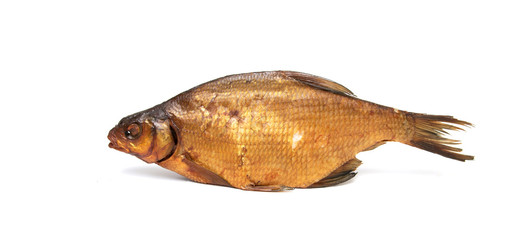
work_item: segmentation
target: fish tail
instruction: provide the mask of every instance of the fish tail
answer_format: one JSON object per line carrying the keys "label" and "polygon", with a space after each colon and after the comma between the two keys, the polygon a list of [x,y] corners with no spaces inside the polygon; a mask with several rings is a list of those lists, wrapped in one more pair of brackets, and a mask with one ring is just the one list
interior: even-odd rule
{"label": "fish tail", "polygon": [[451,116],[437,115],[431,115],[412,113],[408,114],[413,117],[414,123],[413,134],[412,138],[408,140],[407,144],[446,157],[460,161],[473,160],[475,156],[460,154],[463,149],[451,146],[462,143],[458,140],[449,139],[443,136],[448,135],[447,130],[465,130],[461,127],[469,127],[473,126],[471,123],[457,119]]}

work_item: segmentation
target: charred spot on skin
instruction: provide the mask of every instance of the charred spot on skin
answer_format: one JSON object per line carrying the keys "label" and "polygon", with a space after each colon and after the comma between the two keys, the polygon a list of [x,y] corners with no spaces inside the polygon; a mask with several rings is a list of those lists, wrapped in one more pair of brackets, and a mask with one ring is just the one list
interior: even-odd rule
{"label": "charred spot on skin", "polygon": [[267,174],[266,174],[264,178],[267,180],[265,181],[271,181],[277,178],[279,174],[277,173],[279,172],[273,171],[271,172]]}
{"label": "charred spot on skin", "polygon": [[244,146],[243,145],[239,154],[239,162],[238,166],[241,167],[244,165],[245,156],[247,151],[246,147]]}
{"label": "charred spot on skin", "polygon": [[254,96],[254,100],[255,100],[259,101],[264,99],[264,96],[258,93],[257,92]]}
{"label": "charred spot on skin", "polygon": [[239,111],[237,110],[232,110],[234,111],[229,111],[227,115],[231,117],[232,118],[238,118],[239,116]]}
{"label": "charred spot on skin", "polygon": [[229,117],[229,120],[226,122],[225,127],[228,128],[235,128],[239,126],[237,125],[243,122],[243,118],[239,116],[241,114],[239,110],[230,110],[232,111],[224,112],[224,115]]}
{"label": "charred spot on skin", "polygon": [[194,147],[192,146],[188,148],[187,151],[191,159],[195,160],[199,159],[200,155],[197,151],[194,151]]}
{"label": "charred spot on skin", "polygon": [[240,115],[242,114],[239,110],[235,110],[231,112],[230,111],[229,115],[231,118],[232,119],[236,119],[238,123],[242,123],[244,120],[242,116]]}
{"label": "charred spot on skin", "polygon": [[218,107],[216,104],[212,103],[211,103],[206,107],[207,111],[211,114],[209,115],[215,115],[217,111]]}
{"label": "charred spot on skin", "polygon": [[247,180],[250,181],[250,186],[258,186],[262,183],[261,182],[260,180],[256,181],[257,180],[252,179],[250,175],[246,175]]}

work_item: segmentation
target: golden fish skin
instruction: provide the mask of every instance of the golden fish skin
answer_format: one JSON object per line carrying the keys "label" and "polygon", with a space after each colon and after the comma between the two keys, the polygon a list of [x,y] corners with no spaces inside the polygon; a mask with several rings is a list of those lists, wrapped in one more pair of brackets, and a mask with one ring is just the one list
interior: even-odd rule
{"label": "golden fish skin", "polygon": [[[395,141],[407,144],[461,161],[474,159],[458,153],[461,149],[449,146],[460,142],[442,137],[446,129],[460,130],[459,125],[469,126],[469,123],[446,116],[417,114],[398,110],[358,99],[346,88],[327,79],[303,73],[287,71],[274,71],[241,74],[228,76],[200,85],[148,110],[124,118],[109,134],[110,147],[133,154],[150,163],[155,163],[197,182],[222,185],[248,190],[275,191],[293,188],[322,187],[334,185],[348,180],[355,175],[354,170],[362,163],[354,157],[357,153],[371,149],[388,141]],[[129,129],[136,131],[139,136],[133,138]]]}

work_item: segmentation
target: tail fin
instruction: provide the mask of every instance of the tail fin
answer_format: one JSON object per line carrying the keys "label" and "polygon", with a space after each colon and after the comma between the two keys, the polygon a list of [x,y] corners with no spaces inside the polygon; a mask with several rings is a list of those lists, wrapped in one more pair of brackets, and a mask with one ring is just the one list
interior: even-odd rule
{"label": "tail fin", "polygon": [[473,125],[469,122],[458,120],[451,116],[432,115],[418,114],[412,113],[415,124],[415,132],[413,138],[409,141],[409,145],[453,159],[461,161],[473,160],[474,156],[459,154],[463,149],[449,146],[450,145],[455,145],[460,144],[460,141],[446,138],[442,136],[448,134],[447,130],[464,130],[460,126],[470,127]]}

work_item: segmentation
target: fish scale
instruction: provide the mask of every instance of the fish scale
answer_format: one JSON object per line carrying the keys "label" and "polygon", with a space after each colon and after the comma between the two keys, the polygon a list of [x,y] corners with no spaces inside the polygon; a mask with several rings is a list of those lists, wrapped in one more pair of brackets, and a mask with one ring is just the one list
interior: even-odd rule
{"label": "fish scale", "polygon": [[[398,110],[359,99],[342,85],[320,77],[304,73],[285,71],[274,71],[231,75],[200,85],[148,110],[134,114],[123,119],[109,133],[110,147],[135,155],[149,163],[155,163],[198,182],[229,186],[247,190],[276,191],[285,189],[329,186],[346,181],[355,176],[354,170],[362,163],[354,157],[357,153],[374,148],[388,141],[397,141],[451,158],[462,161],[471,160],[473,156],[458,154],[461,149],[448,146],[459,142],[442,137],[446,130],[460,130],[459,125],[468,127],[472,124],[447,116],[418,114]],[[138,130],[132,133],[129,129]]]}

